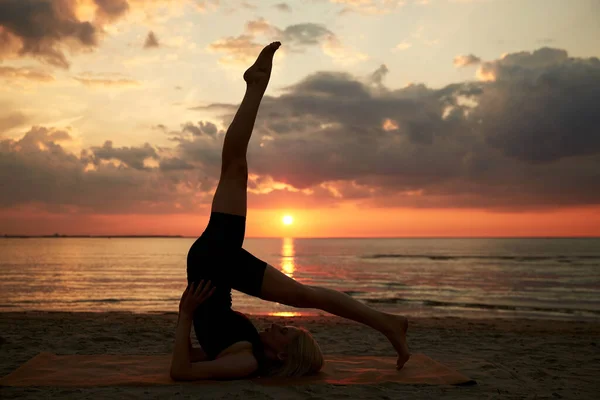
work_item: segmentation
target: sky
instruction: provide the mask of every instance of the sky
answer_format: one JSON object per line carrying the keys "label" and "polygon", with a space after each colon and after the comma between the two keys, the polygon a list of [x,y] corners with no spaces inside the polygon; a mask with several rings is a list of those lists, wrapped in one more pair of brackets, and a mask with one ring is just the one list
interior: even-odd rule
{"label": "sky", "polygon": [[[248,153],[249,172],[247,237],[433,237],[600,236],[600,47],[600,2],[593,0],[296,0],[0,0],[0,235],[74,234],[97,235],[200,235],[205,228],[219,176],[223,138],[246,89],[242,74],[268,42],[280,41],[268,90],[260,107]],[[285,215],[294,217],[292,225],[281,223]]]}

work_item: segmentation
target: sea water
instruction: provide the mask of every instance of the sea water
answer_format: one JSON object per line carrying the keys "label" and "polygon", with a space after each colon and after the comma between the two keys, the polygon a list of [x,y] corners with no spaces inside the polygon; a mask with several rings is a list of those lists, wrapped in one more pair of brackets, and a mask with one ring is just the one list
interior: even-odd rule
{"label": "sea water", "polygon": [[[292,238],[246,238],[244,248],[300,282],[339,290],[377,309],[413,316],[434,317],[448,316],[482,318],[505,317],[600,320],[600,238],[358,238],[320,239]],[[186,255],[195,238],[0,238],[0,311],[49,310],[101,312],[106,311],[129,311],[138,313],[176,311],[186,283]],[[317,315],[327,313],[310,309],[298,309],[265,301],[233,291],[234,308],[245,313],[291,316],[300,314]]]}

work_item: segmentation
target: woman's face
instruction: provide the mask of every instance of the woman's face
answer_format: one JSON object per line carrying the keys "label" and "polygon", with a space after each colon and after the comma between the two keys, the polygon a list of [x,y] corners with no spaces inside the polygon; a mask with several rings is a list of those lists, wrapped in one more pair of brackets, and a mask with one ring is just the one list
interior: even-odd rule
{"label": "woman's face", "polygon": [[274,323],[271,326],[260,333],[260,337],[267,353],[273,353],[270,355],[276,355],[280,358],[285,355],[286,349],[290,342],[300,334],[300,330],[298,328],[291,326],[282,326]]}

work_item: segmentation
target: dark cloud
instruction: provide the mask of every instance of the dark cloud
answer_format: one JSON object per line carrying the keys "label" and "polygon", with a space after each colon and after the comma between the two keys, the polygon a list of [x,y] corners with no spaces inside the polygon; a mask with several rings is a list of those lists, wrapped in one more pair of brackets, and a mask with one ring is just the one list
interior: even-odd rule
{"label": "dark cloud", "polygon": [[371,80],[374,84],[382,86],[381,85],[383,84],[383,80],[389,71],[389,70],[385,64],[382,64],[377,70],[373,72],[371,76]]}
{"label": "dark cloud", "polygon": [[96,12],[96,16],[109,21],[113,21],[123,16],[130,8],[129,4],[127,0],[93,0],[98,7]]}
{"label": "dark cloud", "polygon": [[[157,9],[168,7],[173,3],[188,1],[186,0],[23,0],[0,0],[0,59],[5,58],[35,57],[42,61],[61,68],[69,68],[70,64],[66,54],[67,51],[73,53],[92,49],[98,46],[102,36],[106,35],[105,25],[124,18],[132,8],[143,9],[148,17]],[[81,8],[87,9],[91,7],[95,10],[91,21],[80,20],[78,16]],[[152,37],[149,42],[153,46]]]}
{"label": "dark cloud", "polygon": [[217,128],[215,124],[208,122],[204,122],[200,121],[197,126],[190,122],[186,123],[182,125],[182,131],[186,133],[186,131],[198,136],[204,134],[212,136],[216,135],[217,131]]}
{"label": "dark cloud", "polygon": [[273,7],[283,12],[291,12],[292,10],[290,6],[286,3],[278,3],[273,6]]}
{"label": "dark cloud", "polygon": [[0,4],[0,50],[0,56],[16,52],[20,55],[29,55],[37,57],[50,64],[67,69],[69,64],[60,46],[61,42],[68,42],[73,47],[91,48],[97,45],[97,28],[88,21],[79,21],[76,16],[74,10],[76,2],[69,0],[2,0]]}
{"label": "dark cloud", "polygon": [[147,36],[143,47],[147,49],[150,48],[155,48],[159,47],[159,43],[157,38],[154,32],[150,31]]}
{"label": "dark cloud", "polygon": [[91,151],[93,154],[94,161],[97,165],[100,160],[118,160],[124,163],[128,166],[135,169],[142,170],[148,169],[144,164],[145,160],[150,158],[157,160],[159,158],[155,150],[151,145],[147,143],[142,147],[128,147],[114,148],[111,140],[105,142],[102,147],[92,147]]}
{"label": "dark cloud", "polygon": [[320,43],[323,39],[335,35],[322,24],[310,23],[303,23],[301,24],[297,24],[286,27],[281,34],[281,41],[289,45],[315,45]]}
{"label": "dark cloud", "polygon": [[194,169],[194,166],[178,158],[167,158],[160,161],[160,169],[164,171],[187,170]]}
{"label": "dark cloud", "polygon": [[[204,187],[202,182],[193,171],[178,171],[173,176],[168,172],[163,172],[156,168],[151,171],[138,168],[118,167],[110,163],[97,163],[93,150],[85,150],[79,155],[72,154],[64,149],[57,141],[66,139],[68,133],[42,127],[34,127],[19,140],[6,139],[0,142],[0,207],[6,208],[29,204],[37,204],[51,212],[89,212],[109,214],[130,213],[152,213],[179,212],[183,209],[188,211],[200,208],[197,202],[206,203],[199,188]],[[143,157],[154,153],[146,147],[138,148],[114,148],[110,145],[99,151],[107,156],[114,156],[140,167],[139,160]],[[195,193],[190,197],[190,191]]]}
{"label": "dark cloud", "polygon": [[[367,207],[378,206],[429,208],[457,207],[512,211],[598,204],[600,200],[600,163],[599,118],[594,101],[600,94],[600,62],[595,58],[572,58],[560,50],[544,49],[531,53],[515,53],[481,64],[479,74],[488,80],[457,83],[435,90],[424,85],[410,85],[396,90],[382,85],[387,69],[382,66],[363,79],[341,72],[317,72],[286,88],[279,97],[264,96],[248,151],[250,172],[249,203],[252,208],[291,204],[324,207],[351,198]],[[101,212],[188,212],[210,204],[219,174],[224,133],[215,122],[229,125],[239,104],[217,104],[194,107],[197,111],[218,111],[221,121],[182,124],[178,131],[169,131],[165,125],[156,127],[170,136],[174,147],[162,150],[148,144],[138,147],[114,147],[110,141],[76,155],[66,152],[57,141],[68,140],[68,131],[60,134],[45,128],[34,128],[19,140],[0,140],[0,187],[0,204],[4,206],[42,201],[54,206],[69,205]],[[114,165],[108,160],[120,160],[121,165]]]}
{"label": "dark cloud", "polygon": [[597,131],[600,124],[600,115],[597,111],[597,102],[600,97],[600,60],[594,57],[586,59],[569,57],[565,50],[543,48],[532,53],[524,52],[509,54],[499,60],[484,63],[478,74],[494,81],[484,88],[484,94],[479,97],[479,105],[473,112],[472,118],[481,120],[478,128],[492,147],[499,149],[508,156],[530,163],[548,163],[562,158],[597,154],[600,150],[600,136]]}
{"label": "dark cloud", "polygon": [[[600,121],[594,99],[600,98],[600,64],[596,58],[570,58],[563,50],[541,49],[532,53],[514,53],[480,66],[487,74],[487,81],[454,84],[437,90],[421,85],[410,85],[398,90],[377,89],[346,73],[332,72],[315,73],[287,88],[284,94],[275,98],[266,95],[256,124],[255,137],[268,139],[253,139],[250,144],[251,169],[297,188],[315,188],[332,183],[344,197],[349,195],[377,202],[393,199],[395,205],[408,205],[416,207],[485,207],[501,209],[589,204],[600,202],[599,185],[591,183],[600,177],[600,136],[597,132]],[[366,80],[379,87],[387,68],[381,67]],[[222,118],[229,122],[235,110]],[[192,144],[180,143],[184,148]]]}

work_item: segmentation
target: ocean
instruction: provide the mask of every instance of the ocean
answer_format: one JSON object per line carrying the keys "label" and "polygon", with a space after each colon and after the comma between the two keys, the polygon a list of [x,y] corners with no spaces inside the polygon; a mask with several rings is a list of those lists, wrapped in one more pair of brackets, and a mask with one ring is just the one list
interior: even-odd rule
{"label": "ocean", "polygon": [[[520,317],[545,319],[600,320],[600,238],[350,238],[328,239],[282,238],[246,238],[244,248],[300,282],[337,289],[377,309],[415,317],[511,318]],[[195,238],[0,238],[0,311],[46,310],[99,312],[110,311],[126,311],[138,313],[177,312],[181,295],[186,285],[186,255]],[[245,313],[289,316],[327,314],[319,310],[298,309],[264,301],[233,291],[234,308]]]}

